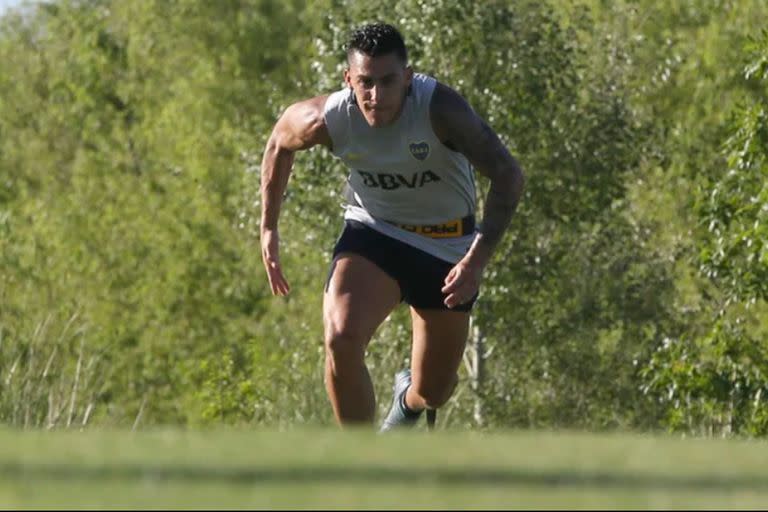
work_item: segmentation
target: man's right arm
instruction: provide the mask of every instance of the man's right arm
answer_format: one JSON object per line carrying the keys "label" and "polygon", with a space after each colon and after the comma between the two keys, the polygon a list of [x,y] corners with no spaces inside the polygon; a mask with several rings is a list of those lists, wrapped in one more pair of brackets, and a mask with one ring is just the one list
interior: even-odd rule
{"label": "man's right arm", "polygon": [[269,280],[272,293],[276,295],[286,295],[290,288],[282,273],[279,260],[279,246],[278,223],[281,205],[291,171],[296,151],[308,149],[320,143],[331,148],[331,139],[325,124],[323,113],[327,96],[321,96],[293,104],[286,110],[277,122],[266,145],[261,168],[261,194],[262,202],[260,231],[261,237],[262,256]]}

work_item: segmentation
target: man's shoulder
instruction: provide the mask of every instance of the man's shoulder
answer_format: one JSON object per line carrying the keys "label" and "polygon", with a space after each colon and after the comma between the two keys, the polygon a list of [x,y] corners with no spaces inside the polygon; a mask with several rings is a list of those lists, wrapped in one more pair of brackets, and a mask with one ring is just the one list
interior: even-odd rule
{"label": "man's shoulder", "polygon": [[298,101],[288,106],[278,123],[285,130],[301,140],[306,147],[310,147],[315,144],[322,144],[330,147],[330,142],[325,121],[324,110],[328,95],[322,95]]}
{"label": "man's shoulder", "polygon": [[463,132],[476,121],[477,117],[475,112],[465,98],[457,91],[444,83],[437,81],[430,103],[429,114],[433,130],[438,139],[450,149],[458,151],[457,141],[463,137]]}
{"label": "man's shoulder", "polygon": [[313,127],[317,127],[325,124],[325,106],[330,95],[326,94],[297,101],[287,107],[284,115],[289,117],[302,126]]}
{"label": "man's shoulder", "polygon": [[468,105],[466,99],[458,92],[453,88],[443,82],[436,80],[436,81],[430,104],[431,110],[438,113],[455,113],[457,109],[464,110]]}
{"label": "man's shoulder", "polygon": [[289,106],[288,109],[307,114],[311,114],[322,113],[331,94],[325,94],[297,101]]}
{"label": "man's shoulder", "polygon": [[438,81],[435,86],[430,103],[429,110],[433,128],[439,136],[445,136],[446,130],[461,129],[463,124],[473,119],[475,114],[468,102],[459,92],[444,83]]}

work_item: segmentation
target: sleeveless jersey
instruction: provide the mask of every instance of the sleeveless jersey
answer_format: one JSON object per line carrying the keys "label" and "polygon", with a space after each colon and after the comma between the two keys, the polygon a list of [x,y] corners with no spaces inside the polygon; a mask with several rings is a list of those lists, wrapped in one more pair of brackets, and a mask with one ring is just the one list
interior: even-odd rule
{"label": "sleeveless jersey", "polygon": [[346,88],[329,95],[325,105],[324,118],[332,143],[332,152],[350,168],[347,184],[353,196],[353,201],[346,205],[345,218],[360,221],[378,231],[423,250],[441,259],[455,263],[463,257],[474,238],[474,234],[453,238],[434,239],[401,229],[392,223],[419,225],[438,224],[464,217],[475,212],[476,192],[472,168],[464,155],[449,149],[439,141],[432,128],[430,118],[430,102],[437,82],[435,78],[415,73],[399,117],[389,125],[378,127],[369,126],[358,107],[352,89]]}

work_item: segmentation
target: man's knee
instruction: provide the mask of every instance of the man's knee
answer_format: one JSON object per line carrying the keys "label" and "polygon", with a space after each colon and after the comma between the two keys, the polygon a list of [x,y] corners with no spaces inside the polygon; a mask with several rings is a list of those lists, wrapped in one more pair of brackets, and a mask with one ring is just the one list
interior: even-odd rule
{"label": "man's knee", "polygon": [[458,382],[458,376],[454,374],[451,378],[438,381],[429,381],[426,379],[414,379],[412,386],[414,392],[423,399],[426,404],[427,408],[436,409],[444,405],[451,397]]}
{"label": "man's knee", "polygon": [[346,368],[363,364],[364,360],[365,348],[368,341],[365,336],[353,329],[343,326],[326,328],[325,340],[326,358],[331,362],[335,373],[342,371]]}

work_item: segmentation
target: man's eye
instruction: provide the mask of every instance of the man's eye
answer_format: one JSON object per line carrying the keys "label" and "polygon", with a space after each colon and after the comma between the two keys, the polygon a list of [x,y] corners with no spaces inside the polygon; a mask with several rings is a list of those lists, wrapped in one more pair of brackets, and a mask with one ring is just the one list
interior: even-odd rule
{"label": "man's eye", "polygon": [[373,81],[371,80],[362,80],[362,83],[363,87],[367,89],[372,87],[373,85]]}

